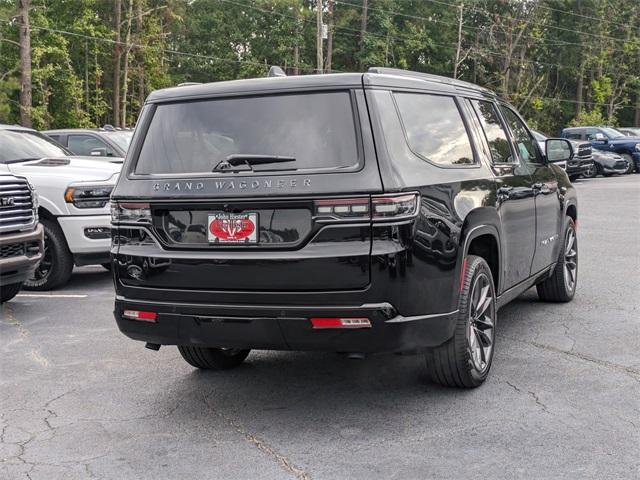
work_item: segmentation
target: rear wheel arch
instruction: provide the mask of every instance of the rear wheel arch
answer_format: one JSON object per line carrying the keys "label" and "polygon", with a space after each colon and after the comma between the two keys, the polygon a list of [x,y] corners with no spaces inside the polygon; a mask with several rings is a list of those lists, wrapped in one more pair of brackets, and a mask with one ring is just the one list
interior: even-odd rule
{"label": "rear wheel arch", "polygon": [[500,252],[500,246],[498,233],[496,228],[490,225],[481,225],[471,229],[469,234],[465,241],[465,245],[463,253],[465,258],[469,255],[473,255],[481,257],[486,261],[490,268],[496,290],[499,289],[501,259]]}
{"label": "rear wheel arch", "polygon": [[577,222],[577,217],[578,219],[577,212],[577,207],[575,204],[571,203],[567,205],[566,211],[566,215],[567,215],[572,218],[574,222]]}

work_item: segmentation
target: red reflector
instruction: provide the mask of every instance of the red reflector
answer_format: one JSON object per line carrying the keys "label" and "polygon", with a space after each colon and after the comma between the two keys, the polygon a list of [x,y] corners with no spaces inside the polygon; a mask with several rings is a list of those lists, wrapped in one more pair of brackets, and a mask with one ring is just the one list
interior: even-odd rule
{"label": "red reflector", "polygon": [[466,256],[463,260],[461,268],[460,277],[460,292],[462,292],[464,285],[467,268],[467,259]]}
{"label": "red reflector", "polygon": [[339,328],[370,328],[371,324],[369,318],[332,318],[321,317],[319,318],[311,318],[310,320],[314,329]]}
{"label": "red reflector", "polygon": [[157,318],[157,313],[155,312],[146,311],[128,310],[124,310],[122,316],[129,319],[134,320],[151,322],[155,322]]}

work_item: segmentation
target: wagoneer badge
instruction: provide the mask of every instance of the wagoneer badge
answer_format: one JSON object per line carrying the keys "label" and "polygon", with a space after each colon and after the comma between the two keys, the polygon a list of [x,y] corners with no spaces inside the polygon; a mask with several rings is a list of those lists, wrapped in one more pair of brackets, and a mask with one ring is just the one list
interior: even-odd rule
{"label": "wagoneer badge", "polygon": [[188,191],[209,191],[257,189],[271,189],[311,187],[311,179],[307,178],[290,178],[288,179],[238,180],[215,180],[207,183],[205,188],[205,183],[201,182],[184,181],[156,183],[152,186],[154,191],[169,191],[173,192]]}

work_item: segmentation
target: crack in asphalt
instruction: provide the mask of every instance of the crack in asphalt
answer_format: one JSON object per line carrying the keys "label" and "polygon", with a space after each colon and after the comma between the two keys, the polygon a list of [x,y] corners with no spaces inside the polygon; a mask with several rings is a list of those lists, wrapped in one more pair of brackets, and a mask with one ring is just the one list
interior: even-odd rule
{"label": "crack in asphalt", "polygon": [[286,471],[294,476],[297,480],[311,480],[311,476],[301,468],[296,466],[289,458],[279,452],[265,441],[261,439],[249,432],[242,426],[212,406],[203,394],[201,398],[206,407],[225,422],[239,434],[245,438],[248,442],[273,459]]}
{"label": "crack in asphalt", "polygon": [[[28,342],[32,341],[30,333],[18,319],[16,318],[12,308],[9,304],[3,304],[2,309],[6,314],[9,321],[8,322],[2,321],[4,324],[16,327],[23,339]],[[37,363],[46,368],[49,367],[50,361],[41,354],[39,347],[33,347],[30,353],[30,357]]]}
{"label": "crack in asphalt", "polygon": [[627,366],[592,357],[588,355],[573,351],[569,351],[548,345],[533,341],[528,341],[519,339],[512,337],[504,337],[513,341],[531,346],[548,351],[568,356],[599,365],[600,366],[613,370],[619,371],[628,375],[640,383],[640,370]]}

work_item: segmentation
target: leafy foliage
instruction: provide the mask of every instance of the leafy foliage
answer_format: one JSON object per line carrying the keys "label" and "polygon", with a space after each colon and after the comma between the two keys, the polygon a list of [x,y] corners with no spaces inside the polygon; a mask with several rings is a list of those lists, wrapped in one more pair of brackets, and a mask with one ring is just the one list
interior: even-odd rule
{"label": "leafy foliage", "polygon": [[[601,123],[626,125],[640,123],[640,1],[628,0],[323,0],[323,12],[330,27],[332,54],[325,64],[335,71],[361,71],[372,65],[389,66],[451,76],[492,88],[517,107],[534,126],[553,135],[567,124]],[[95,126],[107,123],[120,124],[122,119],[113,119],[114,97],[124,108],[124,125],[132,126],[149,91],[188,81],[208,82],[265,75],[270,65],[278,64],[291,74],[316,73],[316,0],[122,0],[121,23],[115,26],[114,0],[31,0],[31,30],[33,81],[33,122],[37,128]],[[17,43],[19,22],[15,0],[0,0],[0,122],[18,122],[19,114],[20,67]],[[114,52],[117,28],[121,39],[120,91],[114,92]],[[368,5],[363,23],[364,2]]]}

